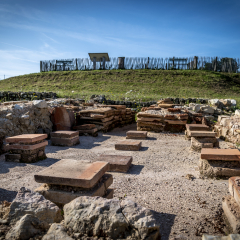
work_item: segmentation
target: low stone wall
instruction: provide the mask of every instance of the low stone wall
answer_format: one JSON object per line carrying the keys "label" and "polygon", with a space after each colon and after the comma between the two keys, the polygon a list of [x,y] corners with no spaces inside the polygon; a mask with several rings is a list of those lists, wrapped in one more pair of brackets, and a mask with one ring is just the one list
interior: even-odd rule
{"label": "low stone wall", "polygon": [[0,92],[0,100],[3,101],[11,101],[28,100],[40,100],[48,98],[56,98],[57,96],[57,94],[52,92],[11,92],[4,91]]}

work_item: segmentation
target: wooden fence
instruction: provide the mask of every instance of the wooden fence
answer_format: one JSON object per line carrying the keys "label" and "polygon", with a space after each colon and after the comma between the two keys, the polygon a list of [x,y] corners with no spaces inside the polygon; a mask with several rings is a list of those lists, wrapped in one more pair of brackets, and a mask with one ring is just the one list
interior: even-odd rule
{"label": "wooden fence", "polygon": [[[178,58],[174,57],[170,58],[148,58],[150,57],[142,58],[143,57],[110,58],[110,62],[105,62],[105,69],[144,69],[163,69],[167,70],[172,69],[195,69],[216,71],[227,72],[239,72],[240,64],[240,60],[235,58],[206,57],[198,57],[194,57],[186,58]],[[92,61],[88,58],[75,58],[73,59],[49,60],[44,61],[40,61],[40,72],[55,71],[63,71],[82,70],[86,70],[103,69],[103,65],[101,62],[97,62],[95,68]]]}

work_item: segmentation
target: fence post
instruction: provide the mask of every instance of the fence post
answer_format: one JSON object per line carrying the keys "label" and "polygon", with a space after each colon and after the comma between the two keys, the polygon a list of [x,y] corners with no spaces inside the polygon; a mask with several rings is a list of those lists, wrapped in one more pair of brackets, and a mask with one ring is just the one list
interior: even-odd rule
{"label": "fence post", "polygon": [[194,64],[193,68],[196,69],[197,69],[198,59],[198,57],[196,56],[194,56]]}
{"label": "fence post", "polygon": [[102,65],[104,71],[105,69],[105,57],[103,57],[103,64]]}
{"label": "fence post", "polygon": [[96,57],[94,57],[93,60],[93,70],[96,70]]}
{"label": "fence post", "polygon": [[174,67],[174,56],[173,59],[173,63],[172,70]]}
{"label": "fence post", "polygon": [[217,57],[215,59],[214,70],[216,73],[217,69]]}
{"label": "fence post", "polygon": [[42,61],[40,61],[40,72],[42,72]]}
{"label": "fence post", "polygon": [[76,61],[76,70],[78,70],[77,57],[75,61]]}
{"label": "fence post", "polygon": [[124,63],[125,57],[118,57],[118,69],[124,69]]}

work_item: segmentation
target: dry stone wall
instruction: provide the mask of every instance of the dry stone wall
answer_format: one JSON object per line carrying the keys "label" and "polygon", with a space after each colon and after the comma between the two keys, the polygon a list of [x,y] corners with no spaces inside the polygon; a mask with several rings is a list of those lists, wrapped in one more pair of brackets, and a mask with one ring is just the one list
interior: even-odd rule
{"label": "dry stone wall", "polygon": [[47,104],[44,100],[35,100],[35,101],[27,103],[14,104],[6,106],[1,106],[0,109],[0,149],[3,141],[5,137],[8,137],[22,134],[43,133],[50,133],[52,130],[52,123],[50,120],[50,115]]}

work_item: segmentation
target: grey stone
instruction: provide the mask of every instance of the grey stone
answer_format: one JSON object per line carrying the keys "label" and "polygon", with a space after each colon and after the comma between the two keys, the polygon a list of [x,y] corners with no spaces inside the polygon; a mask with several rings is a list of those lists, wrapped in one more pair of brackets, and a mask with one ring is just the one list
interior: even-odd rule
{"label": "grey stone", "polygon": [[41,195],[38,193],[33,192],[22,187],[15,198],[10,206],[10,210],[7,216],[6,217],[8,221],[12,224],[16,223],[20,218],[26,214],[31,214],[36,217],[40,220],[49,223],[60,222],[62,218],[60,209],[53,203],[47,200]]}
{"label": "grey stone", "polygon": [[34,100],[33,103],[34,106],[38,108],[42,108],[40,109],[44,108],[47,108],[47,104],[45,100]]}
{"label": "grey stone", "polygon": [[6,236],[6,240],[13,240],[11,239],[18,240],[26,240],[30,239],[30,238],[42,233],[44,231],[49,228],[49,224],[48,224],[45,222],[40,221],[39,219],[34,216],[30,214],[25,214],[15,225],[15,226],[10,229]]}
{"label": "grey stone", "polygon": [[208,101],[208,102],[210,105],[218,107],[219,105],[219,99],[211,99],[209,100]]}
{"label": "grey stone", "polygon": [[134,239],[160,239],[160,235],[159,231],[160,227],[153,215],[151,211],[138,205],[130,199],[128,197],[121,202],[118,198],[106,199],[99,197],[79,197],[64,206],[64,221],[65,227],[73,230],[73,233],[90,234],[94,236],[106,236],[112,239],[127,239],[125,238]]}
{"label": "grey stone", "polygon": [[238,234],[231,234],[227,236],[215,236],[204,234],[203,233],[202,240],[240,240],[240,235]]}
{"label": "grey stone", "polygon": [[213,114],[214,112],[214,108],[207,105],[201,107],[201,112],[208,114]]}
{"label": "grey stone", "polygon": [[43,236],[42,240],[73,240],[73,238],[69,237],[67,233],[65,232],[64,227],[60,224],[55,223],[53,224],[52,224],[46,235]]}

